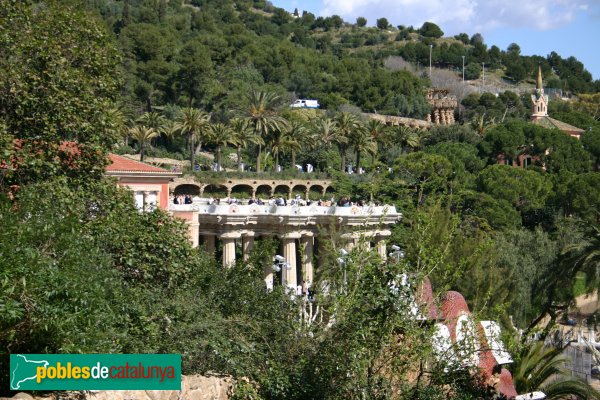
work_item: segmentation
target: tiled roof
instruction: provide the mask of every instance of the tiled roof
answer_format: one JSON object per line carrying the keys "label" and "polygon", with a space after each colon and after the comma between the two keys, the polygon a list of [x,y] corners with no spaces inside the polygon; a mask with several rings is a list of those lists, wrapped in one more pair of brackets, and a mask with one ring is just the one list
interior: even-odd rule
{"label": "tiled roof", "polygon": [[552,118],[548,116],[543,116],[545,117],[540,117],[533,120],[532,122],[546,128],[554,129],[558,129],[564,132],[575,134],[583,134],[584,130],[571,125],[566,123]]}
{"label": "tiled roof", "polygon": [[122,173],[146,174],[159,175],[179,175],[179,173],[170,171],[127,158],[114,154],[110,153],[109,158],[111,163],[107,166],[106,170],[109,174]]}

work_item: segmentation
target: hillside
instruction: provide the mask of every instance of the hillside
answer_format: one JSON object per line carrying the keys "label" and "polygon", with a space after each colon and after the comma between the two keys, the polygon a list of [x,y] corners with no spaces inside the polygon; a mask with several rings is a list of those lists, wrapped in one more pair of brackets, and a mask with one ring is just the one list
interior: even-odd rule
{"label": "hillside", "polygon": [[[599,91],[600,83],[592,81],[584,66],[574,58],[564,60],[554,53],[546,57],[520,57],[518,44],[505,51],[493,46],[488,49],[481,36],[461,34],[453,38],[444,37],[439,27],[429,23],[420,28],[387,26],[383,29],[349,24],[337,16],[322,18],[307,12],[295,18],[286,11],[259,1],[227,1],[188,0],[182,3],[164,0],[153,2],[138,0],[87,0],[88,7],[101,14],[105,22],[114,33],[123,58],[123,106],[132,117],[157,106],[194,104],[226,119],[230,110],[239,109],[249,88],[274,91],[290,100],[295,97],[317,98],[325,109],[334,109],[345,103],[360,107],[363,111],[422,118],[428,110],[421,89],[431,84],[422,66],[429,66],[430,48],[433,68],[454,71],[457,77],[461,76],[462,56],[465,56],[465,78],[470,81],[479,80],[483,62],[489,77],[498,76],[498,88],[519,91],[526,87],[510,86],[533,79],[537,64],[541,65],[547,85],[573,93]],[[411,72],[403,69],[392,70],[383,66],[389,57],[401,57],[412,66]]]}

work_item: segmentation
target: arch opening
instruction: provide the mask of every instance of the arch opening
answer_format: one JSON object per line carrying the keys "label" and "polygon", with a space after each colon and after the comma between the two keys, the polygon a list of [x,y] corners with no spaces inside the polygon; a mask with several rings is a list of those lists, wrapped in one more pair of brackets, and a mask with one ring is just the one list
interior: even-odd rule
{"label": "arch opening", "polygon": [[199,185],[191,184],[181,184],[174,188],[174,195],[178,196],[179,195],[189,195],[196,196],[200,194],[201,189]]}
{"label": "arch opening", "polygon": [[204,189],[203,196],[206,197],[217,197],[219,198],[228,196],[227,195],[227,189],[225,186],[216,184],[209,184],[211,185],[207,185]]}
{"label": "arch opening", "polygon": [[231,196],[231,197],[235,197],[241,199],[250,199],[252,198],[253,188],[252,186],[245,184],[239,184],[232,187]]}

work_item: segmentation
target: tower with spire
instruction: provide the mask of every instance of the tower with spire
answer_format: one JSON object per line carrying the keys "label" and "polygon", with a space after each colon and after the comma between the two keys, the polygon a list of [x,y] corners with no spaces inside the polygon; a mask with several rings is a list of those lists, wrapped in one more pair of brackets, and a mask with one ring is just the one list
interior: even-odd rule
{"label": "tower with spire", "polygon": [[538,73],[536,83],[536,87],[535,92],[531,95],[532,105],[532,109],[531,120],[534,121],[544,117],[549,116],[547,111],[549,98],[544,93],[542,78],[541,66],[538,66]]}

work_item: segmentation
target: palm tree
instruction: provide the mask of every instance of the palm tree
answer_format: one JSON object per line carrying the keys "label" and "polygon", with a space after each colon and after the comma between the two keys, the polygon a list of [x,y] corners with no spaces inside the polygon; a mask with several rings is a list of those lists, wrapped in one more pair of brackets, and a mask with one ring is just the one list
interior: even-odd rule
{"label": "palm tree", "polygon": [[[275,108],[280,98],[275,93],[267,92],[251,91],[248,96],[249,104],[247,109],[243,111],[243,115],[249,122],[256,134],[264,140],[271,132],[283,129],[286,124],[286,120],[277,115]],[[261,172],[261,162],[262,144],[258,143],[256,168],[257,172]]]}
{"label": "palm tree", "polygon": [[311,148],[315,148],[322,145],[329,147],[333,144],[338,134],[338,127],[335,121],[328,118],[322,118],[315,121],[312,127],[311,132],[313,140],[309,144]]}
{"label": "palm tree", "polygon": [[178,132],[178,125],[174,121],[167,119],[166,118],[164,122],[161,127],[160,125],[159,132],[164,135],[167,139],[172,140]]}
{"label": "palm tree", "polygon": [[565,286],[570,286],[570,282],[573,282],[579,273],[585,275],[586,288],[587,294],[597,290],[600,285],[600,226],[592,226],[586,230],[586,240],[581,241],[574,245],[568,246],[562,251],[563,259],[561,266],[560,278],[569,280],[565,282],[558,281],[558,287]]}
{"label": "palm tree", "polygon": [[291,155],[291,168],[293,169],[296,164],[296,152],[302,148],[307,139],[307,134],[308,132],[306,126],[302,123],[298,121],[291,121],[288,126],[285,132],[286,142],[286,151],[289,151]]}
{"label": "palm tree", "polygon": [[341,171],[345,171],[346,158],[346,154],[348,147],[351,134],[356,130],[360,128],[360,122],[356,116],[348,112],[340,112],[335,117],[335,121],[337,125],[337,135],[334,141],[338,144],[341,160]]}
{"label": "palm tree", "polygon": [[146,143],[151,141],[151,139],[158,136],[158,132],[152,128],[147,127],[143,125],[136,125],[129,130],[129,135],[135,140],[139,142],[140,148],[140,159],[143,163],[144,160],[145,150]]}
{"label": "palm tree", "polygon": [[237,166],[239,171],[241,164],[241,149],[246,148],[249,144],[264,145],[264,140],[259,136],[255,132],[250,126],[249,121],[245,119],[233,118],[229,122],[233,132],[232,141],[231,143],[236,146],[237,156]]}
{"label": "palm tree", "polygon": [[363,127],[358,128],[360,129],[355,129],[351,134],[349,140],[350,145],[353,147],[356,155],[356,166],[357,172],[360,168],[361,154],[363,152],[368,152],[372,154],[375,154],[377,150],[377,144],[373,138],[370,134],[370,132]]}
{"label": "palm tree", "polygon": [[136,121],[136,122],[140,123],[145,126],[152,128],[157,131],[160,131],[161,127],[165,124],[167,120],[162,114],[155,112],[146,112],[140,116]]}
{"label": "palm tree", "polygon": [[218,123],[210,126],[210,135],[208,138],[209,142],[217,146],[216,155],[217,163],[219,172],[221,170],[222,162],[222,147],[233,142],[234,133],[232,129],[227,125],[222,123]]}
{"label": "palm tree", "polygon": [[570,361],[568,357],[562,353],[562,349],[551,347],[544,347],[543,341],[539,341],[530,347],[528,351],[515,366],[513,377],[513,382],[518,393],[527,393],[539,390],[545,393],[548,400],[571,398],[573,396],[583,399],[600,399],[600,393],[594,389],[584,381],[573,376],[563,367]]}
{"label": "palm tree", "polygon": [[195,144],[198,139],[200,147],[204,138],[202,135],[206,133],[209,127],[210,114],[209,114],[202,110],[190,107],[182,109],[180,114],[177,119],[177,130],[186,135],[190,152],[190,160],[192,171],[194,170],[195,162]]}
{"label": "palm tree", "polygon": [[120,108],[115,107],[108,110],[107,115],[109,123],[107,128],[107,132],[111,137],[118,138],[122,138],[126,147],[128,145],[129,129],[127,119]]}
{"label": "palm tree", "polygon": [[405,126],[395,125],[389,131],[390,141],[399,145],[404,152],[407,149],[414,150],[418,148],[421,143],[420,138],[417,132],[412,129]]}
{"label": "palm tree", "polygon": [[486,132],[490,129],[496,125],[495,119],[494,117],[488,118],[485,113],[474,117],[470,124],[473,130],[477,132],[480,137],[484,137]]}
{"label": "palm tree", "polygon": [[[365,128],[376,144],[376,150],[379,151],[380,147],[385,146],[388,142],[388,136],[386,135],[387,127],[384,123],[379,120],[374,119],[370,119],[365,126]],[[375,164],[375,158],[376,152],[372,152],[372,164]]]}

